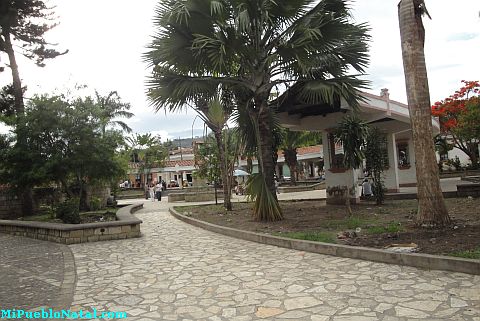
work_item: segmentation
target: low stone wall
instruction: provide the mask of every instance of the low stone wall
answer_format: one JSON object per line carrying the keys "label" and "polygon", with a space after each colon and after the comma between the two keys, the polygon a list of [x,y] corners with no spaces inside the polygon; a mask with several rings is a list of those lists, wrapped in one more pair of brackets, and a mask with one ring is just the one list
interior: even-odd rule
{"label": "low stone wall", "polygon": [[[170,193],[168,196],[168,202],[180,202],[178,201],[193,202],[214,201],[215,199],[215,193],[213,192],[200,192],[196,193],[190,192],[186,192],[182,193]],[[223,192],[217,191],[217,198],[219,199],[223,199]]]}
{"label": "low stone wall", "polygon": [[20,200],[13,195],[10,194],[6,191],[0,190],[0,219],[15,219],[21,216],[21,209],[22,205]]}
{"label": "low stone wall", "polygon": [[307,191],[318,190],[325,189],[325,182],[321,182],[313,184],[298,186],[280,186],[278,189],[280,193],[300,192]]}
{"label": "low stone wall", "polygon": [[116,221],[79,224],[65,224],[41,222],[30,221],[0,220],[0,233],[4,233],[14,235],[66,244],[72,244],[108,240],[132,238],[141,236],[140,227],[142,221],[132,215],[136,211],[143,208],[143,204],[138,204],[125,207],[118,210],[116,215],[118,220]]}

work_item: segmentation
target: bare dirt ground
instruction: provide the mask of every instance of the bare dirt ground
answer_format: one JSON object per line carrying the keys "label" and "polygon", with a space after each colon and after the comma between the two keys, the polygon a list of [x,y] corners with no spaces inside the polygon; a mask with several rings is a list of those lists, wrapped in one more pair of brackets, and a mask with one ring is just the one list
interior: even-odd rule
{"label": "bare dirt ground", "polygon": [[[416,227],[414,221],[417,205],[417,200],[386,201],[384,205],[377,206],[373,203],[364,202],[352,207],[354,213],[352,217],[348,217],[344,206],[326,205],[325,201],[285,201],[280,203],[285,217],[283,221],[266,223],[254,221],[252,217],[252,203],[235,203],[233,211],[227,212],[219,205],[177,207],[180,213],[215,224],[256,232],[287,236],[292,234],[305,232],[321,234],[327,237],[328,241],[341,244],[382,248],[393,244],[414,243],[418,246],[418,252],[446,255],[461,251],[480,249],[480,199],[456,198],[445,200],[453,223],[449,228],[439,229],[427,229]],[[345,232],[351,233],[356,230],[356,236],[340,240],[337,236]]]}

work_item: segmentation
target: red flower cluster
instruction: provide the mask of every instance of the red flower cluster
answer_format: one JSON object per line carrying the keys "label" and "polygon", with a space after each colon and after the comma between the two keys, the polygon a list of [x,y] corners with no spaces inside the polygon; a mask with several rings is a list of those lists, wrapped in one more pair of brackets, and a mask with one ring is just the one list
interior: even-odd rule
{"label": "red flower cluster", "polygon": [[432,115],[439,118],[442,132],[447,132],[458,125],[458,116],[466,110],[466,103],[470,101],[479,99],[478,94],[480,94],[480,81],[468,81],[462,80],[463,86],[452,95],[443,100],[444,101],[437,102],[431,107]]}

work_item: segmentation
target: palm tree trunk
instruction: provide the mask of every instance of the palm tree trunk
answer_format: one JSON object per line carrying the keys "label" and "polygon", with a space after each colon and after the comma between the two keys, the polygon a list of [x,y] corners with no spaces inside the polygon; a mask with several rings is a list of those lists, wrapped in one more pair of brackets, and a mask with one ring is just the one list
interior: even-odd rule
{"label": "palm tree trunk", "polygon": [[262,155],[259,158],[259,169],[263,174],[268,188],[276,200],[277,198],[276,193],[275,180],[274,181],[275,168],[273,150],[272,131],[271,126],[269,110],[265,107],[260,109],[258,120],[259,134],[259,153]]}
{"label": "palm tree trunk", "polygon": [[398,6],[399,21],[402,47],[402,52],[409,110],[411,121],[416,162],[417,189],[418,203],[417,224],[423,226],[444,226],[450,223],[450,218],[447,211],[440,186],[439,176],[434,147],[428,80],[425,62],[424,49],[425,32],[422,21],[422,10],[420,6],[424,2],[420,0],[401,0]]}
{"label": "palm tree trunk", "polygon": [[220,164],[221,164],[220,168],[223,184],[224,202],[224,206],[228,211],[232,211],[231,194],[231,190],[230,188],[231,184],[229,179],[228,170],[228,165],[226,159],[225,150],[222,137],[222,129],[214,131],[214,133],[217,144],[219,151]]}
{"label": "palm tree trunk", "polygon": [[285,161],[289,167],[291,179],[291,183],[296,186],[297,166],[297,153],[296,149],[285,149],[284,152]]}

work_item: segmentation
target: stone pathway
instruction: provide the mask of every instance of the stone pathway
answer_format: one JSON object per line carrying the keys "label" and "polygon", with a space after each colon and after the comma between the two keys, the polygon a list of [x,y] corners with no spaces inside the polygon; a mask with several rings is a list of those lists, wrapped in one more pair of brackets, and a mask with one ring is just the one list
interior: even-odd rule
{"label": "stone pathway", "polygon": [[360,321],[463,320],[480,321],[480,276],[437,271],[425,271],[411,268],[301,252],[243,241],[211,233],[179,221],[167,214],[167,202],[145,202],[146,208],[135,214],[144,221],[141,227],[144,237],[137,239],[71,245],[77,268],[77,282],[72,310],[126,311],[129,315],[128,320],[173,320],[238,321],[261,320]]}
{"label": "stone pathway", "polygon": [[4,234],[0,234],[0,309],[14,309],[35,310],[45,307],[56,309],[68,308],[72,300],[75,277],[73,257],[70,250],[67,246],[49,242],[14,236]]}

